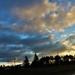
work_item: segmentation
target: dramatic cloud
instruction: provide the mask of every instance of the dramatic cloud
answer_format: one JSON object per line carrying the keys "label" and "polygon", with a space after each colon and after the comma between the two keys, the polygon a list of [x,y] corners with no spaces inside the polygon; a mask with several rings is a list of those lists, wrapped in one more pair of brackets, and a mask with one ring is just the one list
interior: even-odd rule
{"label": "dramatic cloud", "polygon": [[25,25],[22,26],[20,30],[20,28],[17,24],[16,29],[14,25],[13,29],[16,30],[18,29],[20,31],[27,31],[28,30],[29,32],[30,28],[35,31],[35,30],[41,32],[45,32],[43,31],[48,32],[47,29],[49,28],[56,29],[54,30],[58,32],[64,31],[64,29],[69,27],[73,25],[74,23],[75,25],[75,15],[74,14],[75,6],[71,6],[73,5],[69,3],[71,2],[67,2],[67,7],[62,5],[57,5],[57,3],[55,2],[52,3],[47,0],[41,0],[40,3],[37,3],[32,6],[31,5],[27,6],[22,7],[24,8],[16,7],[17,8],[13,9],[13,13],[17,15],[20,19],[25,21]]}
{"label": "dramatic cloud", "polygon": [[[8,62],[13,61],[13,57],[14,59],[15,57],[17,62],[23,61],[25,55],[28,56],[31,61],[32,61],[32,58],[35,52],[36,53],[40,56],[38,57],[40,57],[48,55],[56,55],[58,51],[60,55],[68,53],[69,53],[70,55],[72,50],[72,53],[75,53],[75,13],[75,0],[41,0],[0,0],[0,61],[3,62]],[[68,52],[69,50],[70,52]]]}

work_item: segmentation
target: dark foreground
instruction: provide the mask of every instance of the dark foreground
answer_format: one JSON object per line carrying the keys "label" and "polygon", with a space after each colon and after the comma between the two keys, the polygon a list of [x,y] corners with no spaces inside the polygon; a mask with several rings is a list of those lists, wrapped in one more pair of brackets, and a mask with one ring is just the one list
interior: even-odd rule
{"label": "dark foreground", "polygon": [[64,65],[66,66],[61,66],[53,67],[49,68],[51,67],[47,68],[49,67],[43,68],[37,68],[23,69],[6,69],[0,70],[0,75],[73,75],[71,74],[75,73],[75,65]]}

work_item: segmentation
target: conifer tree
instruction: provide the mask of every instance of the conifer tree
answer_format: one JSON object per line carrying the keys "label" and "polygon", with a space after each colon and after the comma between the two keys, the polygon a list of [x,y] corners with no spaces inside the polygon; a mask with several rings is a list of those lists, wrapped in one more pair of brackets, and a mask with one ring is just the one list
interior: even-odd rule
{"label": "conifer tree", "polygon": [[29,66],[29,61],[27,56],[25,56],[25,58],[23,62],[23,66],[26,68],[30,67]]}

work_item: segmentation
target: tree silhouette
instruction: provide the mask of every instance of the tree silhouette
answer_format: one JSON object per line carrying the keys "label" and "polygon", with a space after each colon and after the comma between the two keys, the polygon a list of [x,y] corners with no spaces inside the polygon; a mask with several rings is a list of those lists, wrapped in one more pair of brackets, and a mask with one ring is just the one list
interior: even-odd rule
{"label": "tree silhouette", "polygon": [[50,63],[53,64],[54,57],[52,56],[50,56]]}
{"label": "tree silhouette", "polygon": [[73,55],[69,55],[69,57],[71,60],[72,62],[73,60]]}
{"label": "tree silhouette", "polygon": [[34,54],[34,58],[31,65],[33,67],[39,67],[39,59],[36,53]]}
{"label": "tree silhouette", "polygon": [[67,63],[69,62],[69,56],[67,55],[65,56],[64,57],[64,62]]}
{"label": "tree silhouette", "polygon": [[45,57],[46,65],[49,65],[49,60],[50,60],[49,56],[47,56]]}
{"label": "tree silhouette", "polygon": [[28,68],[29,66],[29,61],[27,56],[25,56],[25,58],[23,62],[23,66],[24,68]]}
{"label": "tree silhouette", "polygon": [[45,66],[46,62],[45,56],[44,58],[43,56],[40,60],[40,66],[43,67]]}
{"label": "tree silhouette", "polygon": [[61,57],[58,55],[56,55],[55,58],[55,64],[59,66],[60,65],[60,61]]}
{"label": "tree silhouette", "polygon": [[34,61],[38,61],[39,59],[36,53],[35,53],[34,57]]}

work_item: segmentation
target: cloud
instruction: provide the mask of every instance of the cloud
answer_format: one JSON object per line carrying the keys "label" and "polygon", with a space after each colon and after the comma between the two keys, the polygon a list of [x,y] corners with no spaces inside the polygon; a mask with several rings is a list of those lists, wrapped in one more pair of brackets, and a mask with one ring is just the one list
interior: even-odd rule
{"label": "cloud", "polygon": [[66,39],[61,42],[68,48],[67,50],[71,51],[75,51],[75,45],[74,47],[75,39],[75,34],[70,34]]}
{"label": "cloud", "polygon": [[[8,61],[6,62],[12,61],[15,56],[17,59],[17,61],[22,61],[25,55],[27,55],[31,60],[33,55],[36,52],[40,56],[52,55],[57,54],[57,50],[59,53],[63,53],[68,51],[66,50],[73,51],[74,51],[75,45],[74,47],[75,41],[75,36],[74,34],[70,34],[68,37],[66,33],[65,33],[60,36],[57,36],[57,34],[62,34],[59,32],[64,32],[66,28],[68,28],[75,24],[75,16],[74,14],[75,10],[75,6],[70,2],[66,1],[62,2],[63,0],[57,0],[59,1],[53,0],[20,0],[10,0],[4,1],[6,0],[0,0],[0,16],[1,14],[0,21],[0,54],[0,61],[4,61],[2,62]],[[60,41],[56,40],[59,39]],[[64,37],[65,39],[62,38]]]}
{"label": "cloud", "polygon": [[[47,0],[37,0],[33,1],[35,0],[29,1],[31,0],[24,1],[26,0],[19,1],[21,0],[17,1],[19,0],[14,1],[14,0],[10,2],[10,0],[6,1],[8,2],[4,1],[2,1],[0,2],[4,4],[0,6],[2,7],[4,5],[5,8],[9,8],[6,11],[6,13],[10,13],[8,14],[13,15],[9,17],[8,15],[6,18],[6,22],[8,17],[10,19],[8,20],[10,23],[10,29],[14,30],[12,31],[25,32],[37,32],[44,33],[48,33],[48,29],[50,28],[50,29],[54,29],[56,33],[57,32],[64,32],[65,28],[71,27],[74,23],[75,25],[75,18],[74,14],[75,6],[69,1],[65,1],[67,2],[60,0],[62,1],[58,0],[57,3],[55,0],[51,1]],[[16,24],[16,25],[13,24],[17,23]],[[64,3],[65,5],[62,4]],[[49,30],[51,31],[53,30]],[[5,7],[6,6],[8,7]]]}
{"label": "cloud", "polygon": [[39,53],[39,57],[45,56],[50,55],[48,56],[53,55],[57,55],[57,53],[58,51],[60,55],[68,50],[68,47],[61,42],[56,42],[55,44],[53,43],[47,43],[39,45],[33,47],[34,52]]}
{"label": "cloud", "polygon": [[[47,35],[33,34],[30,33],[30,35],[28,34],[22,34],[24,35],[20,34],[16,34],[12,32],[7,33],[9,32],[4,33],[6,32],[2,32],[0,36],[0,61],[5,62],[5,61],[8,62],[14,61],[13,60],[14,57],[18,59],[17,60],[18,62],[22,61],[25,55],[27,55],[30,59],[32,55],[33,57],[34,51],[32,48],[33,46],[43,43],[47,42],[51,42],[53,40],[50,39],[50,35],[46,34]],[[23,35],[23,39],[22,37]]]}
{"label": "cloud", "polygon": [[[0,50],[1,48],[0,53],[0,61],[6,62],[4,61],[11,62],[12,62],[14,57],[15,57],[18,62],[23,61],[25,55],[27,55],[30,60],[31,60],[35,52],[38,53],[38,54],[40,57],[48,55],[53,55],[57,54],[57,50],[60,54],[66,52],[67,50],[72,51],[74,51],[74,44],[73,46],[74,42],[73,42],[75,39],[75,35],[71,34],[70,35],[68,38],[62,41],[56,41],[55,43],[55,39],[56,39],[54,35],[53,36],[49,34],[31,34],[31,32],[29,36],[29,34],[23,34],[23,36],[22,38],[22,34],[16,35],[17,34],[13,35],[15,34],[10,35],[12,34],[8,35],[9,34],[5,35],[3,33],[0,37],[0,40],[4,40],[1,42],[0,43]],[[69,45],[72,43],[72,46]]]}
{"label": "cloud", "polygon": [[[11,27],[13,26],[13,27],[12,29],[16,31],[16,30],[22,32],[30,31],[31,33],[31,31],[34,32],[34,31],[42,33],[48,33],[47,29],[49,28],[54,29],[55,29],[55,32],[64,32],[64,29],[69,27],[73,25],[74,24],[75,24],[74,14],[74,10],[75,6],[71,6],[73,5],[69,3],[72,3],[67,1],[66,2],[67,5],[63,6],[63,4],[59,3],[61,4],[57,5],[57,2],[53,1],[54,2],[50,2],[47,0],[39,0],[37,3],[37,0],[35,1],[32,0],[31,4],[28,6],[29,5],[25,5],[21,7],[15,6],[17,7],[13,8],[12,9],[13,14],[17,16],[19,19],[24,21],[24,24],[21,26],[18,25],[14,26],[12,25]],[[69,9],[66,8],[68,7]]]}
{"label": "cloud", "polygon": [[0,50],[1,48],[0,53],[0,61],[5,62],[12,62],[14,57],[16,58],[18,62],[23,61],[24,56],[26,55],[30,58],[28,59],[32,59],[33,56],[35,52],[40,54],[39,55],[39,56],[43,56],[41,55],[44,54],[44,56],[50,54],[58,53],[56,52],[61,50],[61,52],[65,51],[63,50],[66,49],[65,45],[64,45],[61,43],[55,43],[54,45],[53,41],[55,40],[54,35],[46,34],[31,34],[31,32],[29,36],[29,34],[24,34],[22,39],[22,34],[17,35],[19,34],[10,34],[2,33],[2,35],[0,37],[1,42],[0,43]]}
{"label": "cloud", "polygon": [[[28,1],[24,0],[15,0],[17,1],[13,0],[14,1],[10,0],[6,0],[8,1],[2,0],[0,0],[0,7],[3,11],[4,8],[4,10],[8,9],[6,10],[11,10],[11,8],[20,7],[26,6],[29,5],[27,4],[32,5],[40,1],[42,0],[34,0],[36,1],[32,0],[26,0]],[[9,8],[9,6],[10,6],[10,7]]]}
{"label": "cloud", "polygon": [[68,36],[66,34],[62,34],[61,37],[62,38],[64,38]]}
{"label": "cloud", "polygon": [[8,44],[6,45],[0,45],[0,61],[3,62],[13,62],[13,60],[15,57],[17,62],[22,62],[23,61],[25,56],[28,56],[28,58],[32,58],[30,57],[33,56],[33,52],[28,48],[24,45],[20,44],[22,45],[18,44],[19,45],[11,44],[10,45]]}
{"label": "cloud", "polygon": [[68,38],[65,40],[67,40],[71,43],[73,43],[75,40],[75,34],[70,34]]}
{"label": "cloud", "polygon": [[14,35],[10,34],[1,34],[0,37],[0,44],[15,44],[13,43],[17,44],[19,39],[19,36],[12,34]]}
{"label": "cloud", "polygon": [[[31,30],[35,30],[41,31],[40,30],[45,27],[45,23],[44,18],[46,15],[47,14],[56,10],[57,10],[57,8],[56,3],[51,3],[47,0],[41,0],[40,3],[37,3],[32,6],[29,5],[29,7],[26,7],[26,6],[22,8],[17,8],[13,9],[13,13],[15,14],[21,19],[25,21],[25,25],[23,26],[23,30],[26,31],[26,27],[29,31],[28,27],[29,28],[30,26]],[[44,11],[44,9],[45,9],[45,10]],[[18,26],[17,27],[18,29]],[[33,26],[33,29],[32,28]],[[24,28],[25,28],[25,29],[24,30]],[[16,30],[16,29],[15,28],[15,30]],[[20,31],[21,31],[21,30],[20,29]]]}

